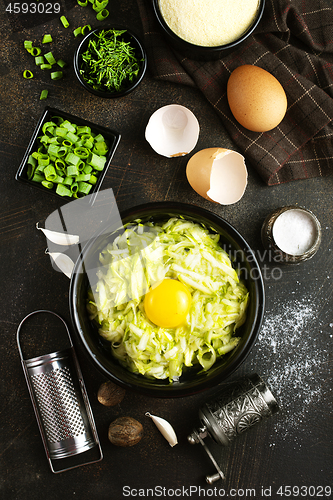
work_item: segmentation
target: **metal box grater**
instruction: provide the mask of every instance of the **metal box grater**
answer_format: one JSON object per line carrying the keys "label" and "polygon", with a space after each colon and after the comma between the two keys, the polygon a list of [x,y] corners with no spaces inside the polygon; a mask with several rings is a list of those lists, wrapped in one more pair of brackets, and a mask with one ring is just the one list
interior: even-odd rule
{"label": "metal box grater", "polygon": [[[21,322],[17,331],[17,342],[22,365],[44,446],[52,472],[57,473],[71,468],[101,460],[103,457],[90,405],[81,372],[67,326],[63,319],[55,313],[45,310],[38,310],[27,315]],[[45,313],[52,314],[61,320],[66,329],[70,346],[71,347],[48,354],[27,359],[23,358],[20,340],[20,333],[22,326],[26,319],[37,313]],[[87,461],[85,456],[77,463],[66,461],[65,465],[60,465],[61,459],[69,459],[94,448],[98,448],[98,456]]]}

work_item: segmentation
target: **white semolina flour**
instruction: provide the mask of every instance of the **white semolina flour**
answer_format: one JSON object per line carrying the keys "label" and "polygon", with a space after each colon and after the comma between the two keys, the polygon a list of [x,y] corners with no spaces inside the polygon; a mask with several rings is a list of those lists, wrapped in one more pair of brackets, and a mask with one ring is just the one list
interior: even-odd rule
{"label": "white semolina flour", "polygon": [[162,15],[167,24],[173,32],[186,41],[199,46],[215,46],[224,45],[235,41],[250,28],[254,21],[259,7],[259,0],[159,0],[159,7]]}

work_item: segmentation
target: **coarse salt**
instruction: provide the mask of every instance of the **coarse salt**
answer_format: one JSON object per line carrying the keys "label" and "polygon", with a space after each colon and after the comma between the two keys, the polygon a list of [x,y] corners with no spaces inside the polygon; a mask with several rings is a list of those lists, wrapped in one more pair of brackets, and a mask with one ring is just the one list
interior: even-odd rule
{"label": "coarse salt", "polygon": [[317,235],[317,229],[314,221],[310,214],[301,210],[295,209],[289,209],[278,216],[274,223],[272,231],[273,237],[276,244],[282,251],[290,255],[301,255],[309,250],[315,243]]}

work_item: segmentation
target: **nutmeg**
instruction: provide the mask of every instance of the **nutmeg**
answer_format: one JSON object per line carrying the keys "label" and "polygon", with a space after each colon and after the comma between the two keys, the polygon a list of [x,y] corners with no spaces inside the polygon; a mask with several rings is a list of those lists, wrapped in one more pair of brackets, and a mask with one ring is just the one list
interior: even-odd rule
{"label": "nutmeg", "polygon": [[127,447],[132,446],[138,443],[141,439],[143,435],[143,428],[142,424],[133,418],[124,416],[126,417],[120,417],[115,420],[110,424],[108,432],[108,437],[111,443],[117,446]]}
{"label": "nutmeg", "polygon": [[105,406],[114,406],[122,401],[126,393],[125,389],[121,387],[110,381],[102,383],[98,390],[97,397],[98,401]]}

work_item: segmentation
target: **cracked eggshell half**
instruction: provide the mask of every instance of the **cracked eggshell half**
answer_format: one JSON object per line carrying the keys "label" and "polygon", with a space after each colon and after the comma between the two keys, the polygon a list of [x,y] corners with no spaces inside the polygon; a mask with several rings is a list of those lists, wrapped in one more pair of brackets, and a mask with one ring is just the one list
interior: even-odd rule
{"label": "cracked eggshell half", "polygon": [[197,144],[200,129],[198,121],[194,114],[188,108],[175,104],[171,104],[158,109],[149,119],[145,132],[145,138],[154,150],[159,154],[170,158],[172,157],[183,156],[191,152]]}
{"label": "cracked eggshell half", "polygon": [[188,181],[193,189],[200,195],[206,199],[223,205],[227,205],[235,203],[241,199],[245,191],[247,184],[248,175],[244,157],[241,154],[234,151],[222,148],[208,148],[199,151],[191,157],[187,164],[186,173]]}

